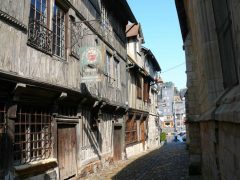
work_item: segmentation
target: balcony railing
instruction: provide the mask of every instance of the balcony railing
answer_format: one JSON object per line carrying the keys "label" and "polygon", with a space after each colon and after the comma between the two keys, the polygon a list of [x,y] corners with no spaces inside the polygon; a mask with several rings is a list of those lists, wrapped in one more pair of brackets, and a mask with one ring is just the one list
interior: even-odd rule
{"label": "balcony railing", "polygon": [[48,28],[43,25],[41,21],[33,19],[31,19],[29,20],[28,37],[28,44],[29,44],[34,47],[38,49],[47,53],[52,53],[52,41],[53,35],[52,31],[48,29]]}

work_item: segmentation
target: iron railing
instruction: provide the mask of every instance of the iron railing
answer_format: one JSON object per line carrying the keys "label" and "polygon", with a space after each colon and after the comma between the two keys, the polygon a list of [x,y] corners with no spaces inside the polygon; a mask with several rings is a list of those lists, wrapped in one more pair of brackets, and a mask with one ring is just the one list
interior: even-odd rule
{"label": "iron railing", "polygon": [[29,44],[34,47],[38,49],[47,53],[52,53],[52,43],[53,35],[52,31],[47,28],[41,21],[33,19],[29,19],[28,37],[28,44]]}

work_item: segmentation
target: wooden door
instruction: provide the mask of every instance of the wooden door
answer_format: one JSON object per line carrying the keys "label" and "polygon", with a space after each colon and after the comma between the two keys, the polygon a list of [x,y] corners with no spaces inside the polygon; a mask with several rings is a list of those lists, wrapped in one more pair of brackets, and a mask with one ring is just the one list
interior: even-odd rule
{"label": "wooden door", "polygon": [[60,179],[66,179],[75,176],[77,171],[76,168],[76,130],[75,125],[60,124],[59,126],[58,124],[58,159],[59,167]]}
{"label": "wooden door", "polygon": [[140,123],[141,135],[141,140],[143,147],[144,151],[145,149],[145,129],[144,122],[143,119]]}
{"label": "wooden door", "polygon": [[121,159],[121,149],[122,145],[121,141],[122,142],[121,140],[122,126],[115,126],[114,129],[114,161],[122,160]]}

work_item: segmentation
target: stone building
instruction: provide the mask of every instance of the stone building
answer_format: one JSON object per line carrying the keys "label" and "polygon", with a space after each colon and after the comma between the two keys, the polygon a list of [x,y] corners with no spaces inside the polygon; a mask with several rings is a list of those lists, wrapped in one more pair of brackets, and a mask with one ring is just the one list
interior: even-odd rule
{"label": "stone building", "polygon": [[126,156],[128,157],[138,153],[148,148],[155,147],[159,145],[159,134],[158,117],[156,108],[157,98],[157,89],[155,85],[157,76],[157,72],[162,71],[156,59],[150,50],[142,46],[144,39],[141,28],[141,25],[136,23],[131,23],[126,26],[126,34],[128,42],[127,44],[128,62],[127,68],[128,84],[128,107],[125,131],[125,139]]}
{"label": "stone building", "polygon": [[0,179],[25,179],[62,179],[80,177],[112,162],[122,159],[125,141],[124,136],[124,117],[126,111],[127,91],[126,62],[127,58],[125,28],[128,21],[137,22],[125,0],[112,1],[108,0],[29,0],[16,1],[8,0],[0,0],[0,7],[0,140]]}
{"label": "stone building", "polygon": [[181,132],[186,130],[185,127],[185,97],[182,97],[179,95],[175,96],[174,95],[173,110],[173,114],[175,118],[175,127],[177,132]]}
{"label": "stone building", "polygon": [[175,123],[173,111],[173,105],[175,94],[175,87],[173,83],[171,82],[166,82],[161,86],[161,90],[160,93],[158,97],[159,98],[159,102],[158,107],[162,121],[161,124],[162,131],[170,134],[174,133]]}
{"label": "stone building", "polygon": [[240,1],[235,0],[231,1],[223,0],[198,0],[194,1],[182,0],[175,0],[179,18],[186,57],[187,71],[187,84],[188,90],[186,95],[189,150],[190,154],[190,173],[202,173],[203,179],[239,179],[240,175],[239,137],[240,127],[239,122],[240,118],[239,113],[239,83],[240,41],[239,37],[240,15],[239,13]]}

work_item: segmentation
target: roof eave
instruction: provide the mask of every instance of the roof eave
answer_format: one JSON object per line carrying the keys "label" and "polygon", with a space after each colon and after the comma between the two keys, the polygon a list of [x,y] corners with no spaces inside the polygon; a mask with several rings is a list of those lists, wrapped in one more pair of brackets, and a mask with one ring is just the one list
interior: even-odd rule
{"label": "roof eave", "polygon": [[175,0],[175,3],[178,16],[181,32],[183,41],[185,42],[187,36],[189,31],[187,20],[186,10],[185,9],[183,0]]}
{"label": "roof eave", "polygon": [[142,50],[146,51],[145,52],[145,54],[150,55],[153,61],[152,60],[153,64],[157,65],[156,66],[155,69],[157,69],[155,70],[161,72],[161,68],[157,60],[151,50],[143,46],[142,45]]}

